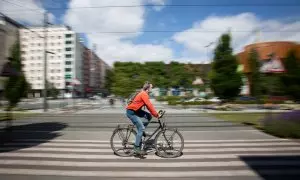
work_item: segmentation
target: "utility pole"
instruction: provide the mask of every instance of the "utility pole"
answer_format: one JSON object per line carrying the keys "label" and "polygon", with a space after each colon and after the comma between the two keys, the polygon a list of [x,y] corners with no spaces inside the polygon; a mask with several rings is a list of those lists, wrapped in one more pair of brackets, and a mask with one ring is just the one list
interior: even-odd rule
{"label": "utility pole", "polygon": [[47,84],[47,34],[48,18],[48,14],[46,11],[44,14],[44,89],[43,93],[44,99],[43,108],[44,106],[44,111],[45,113],[48,109],[47,96],[48,85]]}

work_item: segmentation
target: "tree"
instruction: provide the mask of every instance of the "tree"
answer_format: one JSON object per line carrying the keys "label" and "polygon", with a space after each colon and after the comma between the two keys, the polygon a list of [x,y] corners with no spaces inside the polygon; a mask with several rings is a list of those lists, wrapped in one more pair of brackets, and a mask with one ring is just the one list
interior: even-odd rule
{"label": "tree", "polygon": [[294,50],[292,50],[288,52],[286,60],[285,59],[284,64],[286,72],[282,77],[281,80],[285,87],[285,89],[284,87],[286,93],[297,101],[300,101],[300,62],[298,58],[297,59],[296,54]]}
{"label": "tree", "polygon": [[112,92],[117,95],[124,96],[122,97],[127,97],[137,89],[141,88],[145,81],[149,81],[153,83],[154,87],[165,88],[172,87],[176,88],[180,87],[184,87],[186,88],[191,87],[193,79],[195,78],[194,75],[184,64],[176,62],[171,62],[170,64],[166,64],[163,62],[147,62],[143,63],[123,62],[116,62],[114,65],[114,76],[113,81],[111,87]]}
{"label": "tree", "polygon": [[57,98],[57,97],[59,94],[59,90],[57,89],[56,88],[54,84],[48,81],[46,81],[48,89],[47,91],[47,95],[50,97]]}
{"label": "tree", "polygon": [[13,116],[11,112],[12,109],[17,106],[17,105],[20,101],[22,97],[26,96],[27,93],[30,88],[30,84],[26,81],[24,74],[22,72],[22,68],[20,50],[20,44],[18,40],[12,47],[11,49],[10,56],[10,61],[11,67],[17,71],[18,75],[9,77],[5,85],[4,94],[5,97],[8,101],[8,105],[6,109],[7,113],[7,127],[10,127]]}
{"label": "tree", "polygon": [[251,49],[250,54],[249,52],[249,57],[248,61],[250,70],[249,76],[250,88],[250,95],[254,97],[259,97],[257,96],[261,95],[261,78],[259,69],[260,67],[258,51],[257,53],[256,49]]}
{"label": "tree", "polygon": [[231,38],[229,34],[223,34],[220,38],[217,46],[214,52],[214,61],[212,64],[212,71],[210,74],[210,86],[213,91],[214,91],[215,95],[222,99],[226,100],[230,100],[237,96],[240,92],[240,89],[242,84],[241,75],[237,72],[237,68],[238,64],[236,58],[232,54],[232,49],[230,45]]}
{"label": "tree", "polygon": [[106,70],[105,81],[105,83],[104,88],[109,92],[107,93],[111,93],[112,91],[112,85],[114,81],[114,71],[112,70]]}

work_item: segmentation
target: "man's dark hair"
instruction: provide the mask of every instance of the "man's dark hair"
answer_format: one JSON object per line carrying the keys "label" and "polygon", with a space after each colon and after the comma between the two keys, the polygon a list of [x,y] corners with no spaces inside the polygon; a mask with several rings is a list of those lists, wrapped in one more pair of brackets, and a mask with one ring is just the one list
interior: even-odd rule
{"label": "man's dark hair", "polygon": [[146,81],[143,86],[143,90],[148,90],[150,87],[151,83],[147,81]]}

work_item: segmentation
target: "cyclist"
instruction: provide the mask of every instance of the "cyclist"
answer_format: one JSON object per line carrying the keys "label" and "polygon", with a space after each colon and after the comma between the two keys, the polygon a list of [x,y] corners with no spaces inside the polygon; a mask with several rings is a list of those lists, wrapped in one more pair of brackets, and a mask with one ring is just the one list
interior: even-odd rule
{"label": "cyclist", "polygon": [[[134,148],[135,153],[139,155],[145,155],[146,153],[145,151],[141,150],[140,143],[141,145],[141,140],[142,136],[147,136],[147,135],[144,131],[147,126],[152,118],[152,116],[158,118],[159,116],[157,112],[152,104],[149,99],[149,93],[151,92],[152,88],[153,87],[151,83],[147,82],[143,85],[143,86],[142,90],[134,97],[132,101],[126,108],[126,114],[127,116],[137,128],[138,131],[136,137]],[[141,109],[145,105],[150,112],[150,113],[147,112]],[[147,122],[143,123],[141,119],[139,118],[143,118],[147,119]]]}

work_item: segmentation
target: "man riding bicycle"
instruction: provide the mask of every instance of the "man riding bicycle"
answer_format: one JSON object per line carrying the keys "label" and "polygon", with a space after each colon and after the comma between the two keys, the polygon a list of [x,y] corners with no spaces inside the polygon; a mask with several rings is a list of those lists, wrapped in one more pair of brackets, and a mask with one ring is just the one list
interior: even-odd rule
{"label": "man riding bicycle", "polygon": [[[143,87],[141,91],[136,95],[132,101],[126,108],[126,114],[127,116],[137,128],[138,131],[136,137],[134,148],[135,153],[140,155],[144,155],[147,153],[143,150],[141,150],[140,143],[141,145],[141,140],[142,136],[146,136],[147,135],[144,131],[147,126],[152,118],[151,114],[158,119],[159,115],[152,104],[149,99],[149,93],[151,92],[152,88],[153,87],[151,83],[147,82],[146,82]],[[145,105],[150,112],[150,113],[147,112],[141,109]],[[144,118],[148,121],[143,123],[141,119],[139,118]]]}

